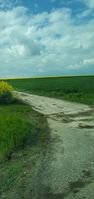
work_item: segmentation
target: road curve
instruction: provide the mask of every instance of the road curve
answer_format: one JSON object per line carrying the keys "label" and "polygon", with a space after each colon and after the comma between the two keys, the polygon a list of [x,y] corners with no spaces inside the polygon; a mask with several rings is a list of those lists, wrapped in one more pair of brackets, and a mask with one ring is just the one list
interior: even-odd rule
{"label": "road curve", "polygon": [[51,139],[49,143],[48,148],[42,160],[40,171],[37,174],[37,180],[35,188],[35,192],[33,196],[34,199],[94,199],[94,109],[86,105],[75,103],[65,101],[46,97],[29,94],[24,93],[20,92],[15,92],[19,99],[23,100],[25,103],[30,104],[33,108],[39,112],[44,114],[47,118],[48,123],[51,130]]}

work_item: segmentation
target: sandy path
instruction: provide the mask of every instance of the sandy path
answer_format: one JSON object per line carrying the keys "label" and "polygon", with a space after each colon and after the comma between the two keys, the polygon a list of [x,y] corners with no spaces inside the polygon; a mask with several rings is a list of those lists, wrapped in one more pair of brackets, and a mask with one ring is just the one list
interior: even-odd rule
{"label": "sandy path", "polygon": [[36,195],[34,199],[64,199],[94,199],[94,110],[86,105],[69,102],[61,100],[55,99],[39,96],[18,92],[17,93],[19,98],[31,105],[36,110],[46,115],[51,132],[51,140],[49,146],[45,155],[42,162],[39,174],[39,178],[37,183],[39,184],[36,191]]}

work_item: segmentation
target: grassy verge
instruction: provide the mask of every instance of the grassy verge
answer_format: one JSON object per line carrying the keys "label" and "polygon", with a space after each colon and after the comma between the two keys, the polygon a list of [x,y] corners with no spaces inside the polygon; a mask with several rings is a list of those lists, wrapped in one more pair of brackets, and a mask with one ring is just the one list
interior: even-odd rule
{"label": "grassy verge", "polygon": [[[30,107],[26,105],[16,104],[11,104],[13,105],[4,106],[0,106],[0,160],[10,157],[10,156],[14,151],[24,147],[24,146],[30,142],[30,144],[34,144],[34,143],[39,137],[42,126],[41,125],[41,121],[38,125],[38,113],[36,114]],[[43,139],[44,134],[42,135],[41,133],[41,139]],[[41,114],[41,118],[43,118],[42,116]],[[40,119],[40,114],[39,117]]]}
{"label": "grassy verge", "polygon": [[74,102],[83,103],[89,105],[94,105],[94,93],[90,93],[78,92],[72,92],[66,93],[65,91],[65,93],[62,91],[58,91],[59,90],[55,91],[39,91],[41,92],[37,91],[33,91],[30,93],[42,96],[51,97],[59,99],[66,100]]}
{"label": "grassy verge", "polygon": [[26,198],[31,199],[31,190],[33,189],[34,183],[34,179],[38,170],[40,166],[41,153],[44,151],[47,145],[49,138],[49,131],[46,119],[43,115],[38,113],[28,106],[23,104],[11,104],[13,105],[4,106],[0,106],[0,198],[10,199],[17,198],[17,199]]}
{"label": "grassy verge", "polygon": [[4,158],[5,158],[9,157],[11,153],[21,147],[23,147],[28,137],[32,137],[35,132],[35,123],[31,121],[30,123],[29,119],[25,116],[29,113],[29,108],[25,107],[27,106],[16,105],[13,105],[9,106],[0,106],[0,160]]}

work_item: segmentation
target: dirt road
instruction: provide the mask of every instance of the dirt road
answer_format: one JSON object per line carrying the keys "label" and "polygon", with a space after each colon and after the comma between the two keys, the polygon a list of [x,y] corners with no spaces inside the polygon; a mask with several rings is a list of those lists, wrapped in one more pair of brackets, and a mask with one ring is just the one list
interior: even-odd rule
{"label": "dirt road", "polygon": [[37,180],[35,188],[35,194],[34,199],[94,199],[94,109],[86,105],[68,102],[66,101],[28,94],[19,92],[17,94],[21,99],[29,104],[36,110],[46,115],[49,126],[51,130],[51,139],[49,143],[48,148],[42,160],[40,168],[36,175],[37,176]]}

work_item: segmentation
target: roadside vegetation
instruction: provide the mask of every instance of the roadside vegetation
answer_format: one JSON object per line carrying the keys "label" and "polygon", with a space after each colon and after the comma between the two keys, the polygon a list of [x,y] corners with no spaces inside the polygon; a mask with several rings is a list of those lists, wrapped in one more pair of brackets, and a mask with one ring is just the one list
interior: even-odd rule
{"label": "roadside vegetation", "polygon": [[13,87],[11,85],[4,81],[1,81],[0,84],[0,104],[10,104],[14,101],[13,92]]}
{"label": "roadside vegetation", "polygon": [[27,105],[26,105],[16,102],[16,104],[8,105],[0,105],[0,198],[10,199],[17,198],[17,199],[26,198],[31,199],[31,193],[34,188],[35,184],[34,184],[36,176],[36,172],[38,171],[41,166],[41,162],[42,154],[45,153],[48,144],[49,138],[49,130],[48,125],[46,119],[43,115],[36,112],[36,111],[32,110],[32,108]]}
{"label": "roadside vegetation", "polygon": [[28,115],[30,112],[31,111],[30,108],[29,108],[24,105],[20,105],[16,104],[18,105],[2,106],[0,108],[0,160],[4,159],[5,158],[9,158],[12,152],[19,149],[20,147],[24,147],[24,146],[29,139],[33,139],[32,138],[36,132],[36,126],[35,121],[29,119]]}
{"label": "roadside vegetation", "polygon": [[40,78],[16,79],[12,80],[8,80],[8,82],[12,84],[16,90],[28,92],[34,94],[58,98],[76,102],[84,103],[90,105],[94,105],[94,76],[72,76],[70,77],[60,77]]}
{"label": "roadside vegetation", "polygon": [[[41,157],[41,153],[45,150],[48,143],[49,137],[49,130],[46,119],[42,114],[38,113],[31,108],[31,107],[20,102],[16,99],[10,100],[7,104],[6,98],[5,99],[4,103],[0,103],[0,198],[11,199],[16,198],[14,199],[27,198],[31,198],[31,190],[33,189],[34,183],[34,179],[36,175],[36,171],[40,161]],[[9,93],[12,87],[9,85],[5,86],[5,84],[1,83],[5,89],[5,87],[6,87]],[[4,96],[7,97],[6,96],[4,91]]]}

